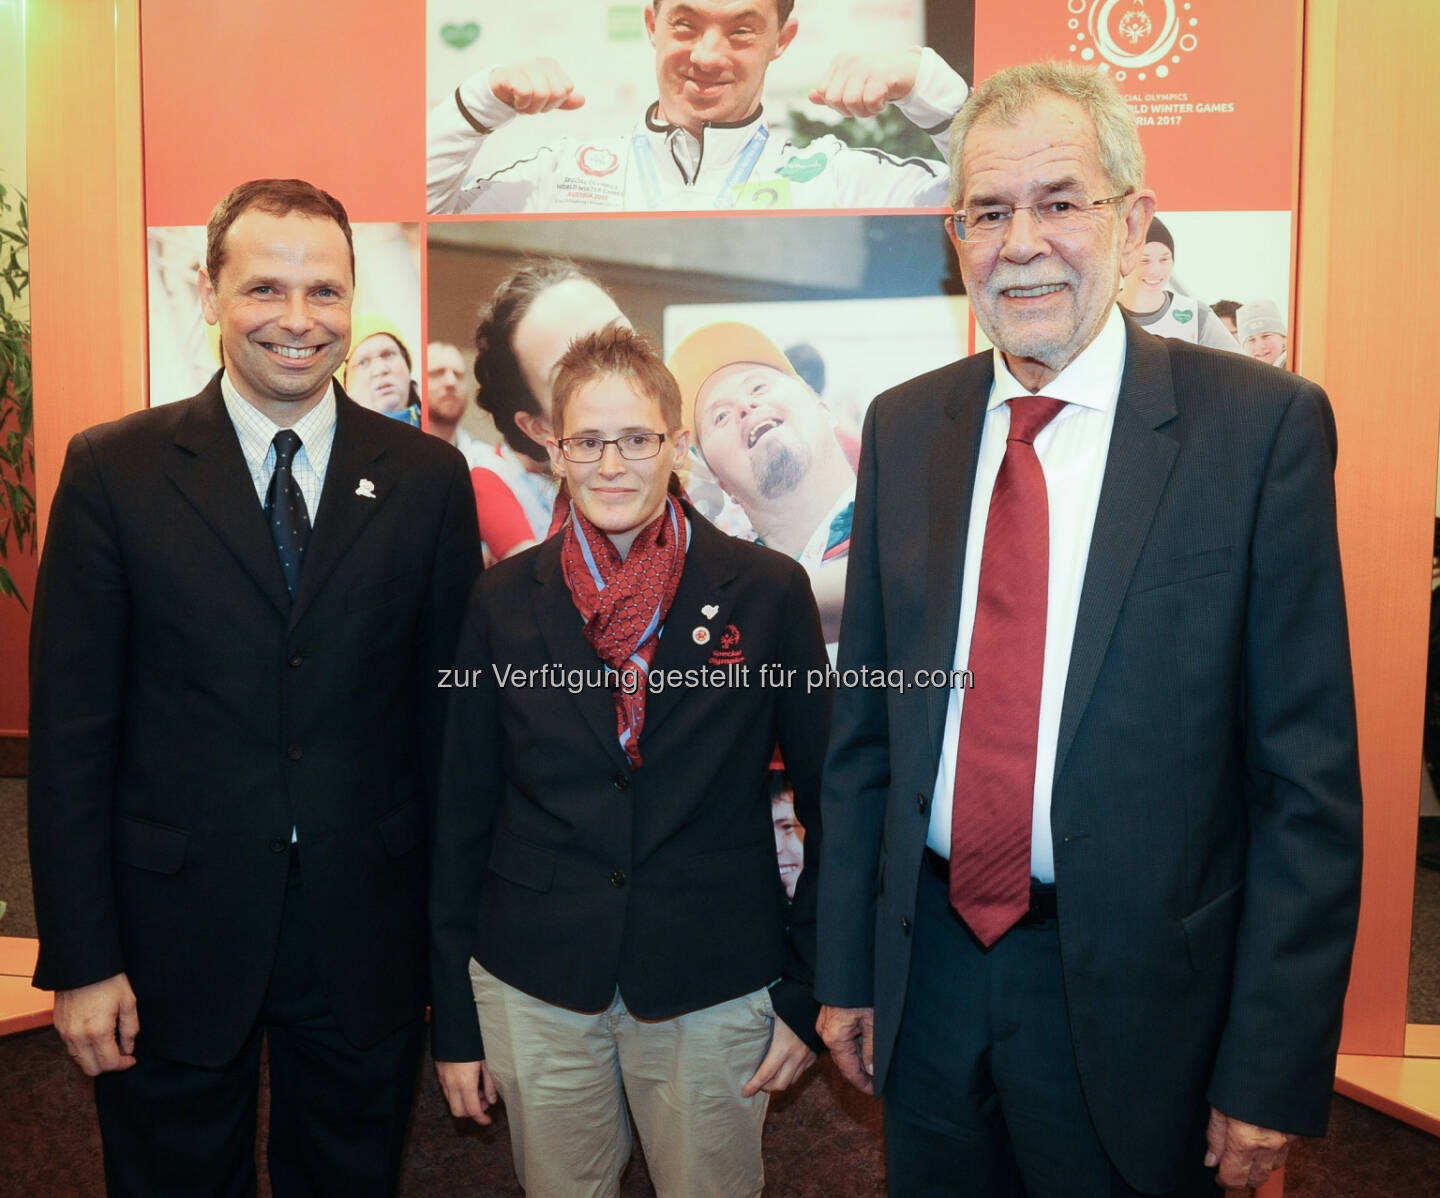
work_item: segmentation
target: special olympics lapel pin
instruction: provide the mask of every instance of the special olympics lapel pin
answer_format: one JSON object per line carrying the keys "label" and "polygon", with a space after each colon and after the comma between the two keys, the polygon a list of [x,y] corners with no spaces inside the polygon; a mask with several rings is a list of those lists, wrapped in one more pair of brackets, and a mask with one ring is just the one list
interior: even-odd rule
{"label": "special olympics lapel pin", "polygon": [[367,478],[361,478],[358,483],[355,492],[357,496],[369,499],[375,499],[376,495],[374,483]]}
{"label": "special olympics lapel pin", "polygon": [[719,610],[718,605],[712,604],[707,604],[702,607],[701,612],[707,620],[713,619],[717,615]]}
{"label": "special olympics lapel pin", "polygon": [[703,646],[711,640],[711,634],[708,628],[701,626],[696,626],[692,632],[692,638],[695,644]]}

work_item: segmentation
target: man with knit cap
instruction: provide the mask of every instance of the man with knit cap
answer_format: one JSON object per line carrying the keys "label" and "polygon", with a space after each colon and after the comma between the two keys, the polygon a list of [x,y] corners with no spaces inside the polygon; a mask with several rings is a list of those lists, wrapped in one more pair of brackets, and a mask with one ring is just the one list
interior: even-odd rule
{"label": "man with knit cap", "polygon": [[802,869],[791,905],[776,866],[769,774],[777,746],[790,772],[808,854],[821,839],[816,807],[828,712],[823,641],[806,574],[782,554],[719,533],[682,498],[676,476],[689,446],[677,384],[649,345],[628,327],[612,326],[577,340],[558,363],[547,451],[571,498],[567,524],[545,542],[497,564],[473,594],[457,655],[447,746],[432,887],[434,1059],[452,1113],[488,1123],[491,1103],[505,1101],[516,1170],[530,1198],[613,1196],[632,1149],[627,1100],[660,1198],[748,1198],[764,1186],[760,1141],[769,1093],[784,1089],[813,1062],[814,868]]}
{"label": "man with knit cap", "polygon": [[365,407],[418,428],[421,423],[421,406],[418,388],[414,379],[412,354],[397,326],[387,318],[376,314],[359,314],[353,322],[352,347],[338,376],[350,396]]}
{"label": "man with knit cap", "polygon": [[1241,306],[1236,314],[1237,332],[1244,351],[1253,357],[1281,368],[1287,368],[1287,324],[1279,307],[1273,300],[1263,299],[1249,302]]}
{"label": "man with knit cap", "polygon": [[855,493],[855,474],[836,436],[834,418],[816,393],[803,381],[785,354],[763,332],[743,322],[727,321],[704,326],[682,340],[667,363],[678,381],[694,447],[721,487],[744,511],[757,541],[797,559],[809,573],[832,656],[838,637]]}

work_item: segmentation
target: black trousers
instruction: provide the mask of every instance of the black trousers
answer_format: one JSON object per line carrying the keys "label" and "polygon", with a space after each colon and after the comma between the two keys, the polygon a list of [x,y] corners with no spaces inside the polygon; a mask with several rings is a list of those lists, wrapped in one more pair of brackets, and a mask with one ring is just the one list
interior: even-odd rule
{"label": "black trousers", "polygon": [[[1136,1193],[1115,1170],[1098,1139],[1084,1100],[1070,1037],[1057,924],[1053,918],[1015,927],[987,950],[982,949],[950,906],[945,881],[922,868],[913,931],[914,941],[906,1002],[883,1097],[889,1195],[896,1198],[1129,1198]],[[1214,1170],[1203,1168],[1203,1135],[1193,1143],[1194,1174],[1172,1195],[1215,1198]]]}
{"label": "black trousers", "polygon": [[108,1194],[128,1198],[239,1198],[256,1194],[255,1140],[261,1047],[267,1041],[270,1083],[268,1170],[275,1198],[310,1198],[321,1195],[386,1197],[395,1191],[422,1043],[422,1015],[377,1045],[360,1050],[344,1039],[317,978],[305,924],[303,875],[297,860],[292,862],[277,953],[262,1010],[252,1033],[234,1060],[213,1070],[146,1055],[141,1035],[132,1069],[100,1075],[95,1084]]}

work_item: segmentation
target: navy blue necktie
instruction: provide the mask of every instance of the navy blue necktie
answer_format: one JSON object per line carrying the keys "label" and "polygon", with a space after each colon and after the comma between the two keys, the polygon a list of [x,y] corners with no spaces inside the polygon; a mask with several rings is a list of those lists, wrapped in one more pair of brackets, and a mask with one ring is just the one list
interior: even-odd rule
{"label": "navy blue necktie", "polygon": [[266,495],[265,511],[276,545],[288,590],[292,598],[296,592],[303,564],[303,556],[311,527],[305,499],[293,473],[293,459],[301,444],[300,436],[290,429],[281,429],[273,439],[276,456],[275,466]]}

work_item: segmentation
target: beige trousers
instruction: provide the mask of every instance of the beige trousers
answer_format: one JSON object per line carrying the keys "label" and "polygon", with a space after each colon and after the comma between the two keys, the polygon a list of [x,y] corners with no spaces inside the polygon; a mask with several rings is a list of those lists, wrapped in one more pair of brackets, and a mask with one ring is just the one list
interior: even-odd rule
{"label": "beige trousers", "polygon": [[472,959],[470,973],[489,1069],[505,1104],[517,1176],[530,1198],[613,1198],[631,1154],[630,1106],[659,1198],[750,1198],[763,1190],[761,1139],[769,1095],[741,1096],[741,1090],[768,1051],[775,1015],[767,989],[672,1019],[646,1022],[631,1015],[618,992],[607,1010],[589,1015],[546,1003],[501,982]]}

